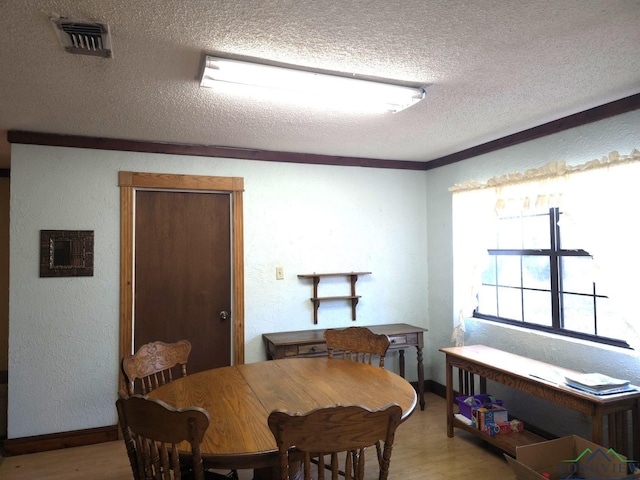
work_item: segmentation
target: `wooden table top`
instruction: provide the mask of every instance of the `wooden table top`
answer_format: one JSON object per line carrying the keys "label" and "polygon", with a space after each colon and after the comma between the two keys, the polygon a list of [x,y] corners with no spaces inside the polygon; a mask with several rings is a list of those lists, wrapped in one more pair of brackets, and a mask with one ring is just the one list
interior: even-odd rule
{"label": "wooden table top", "polygon": [[178,379],[151,392],[148,397],[160,399],[177,408],[199,406],[207,410],[212,420],[201,447],[202,453],[207,465],[216,468],[261,468],[277,464],[277,446],[267,424],[268,415],[275,409],[284,409],[291,412],[306,412],[319,407],[340,404],[357,404],[376,409],[395,402],[402,408],[404,420],[411,415],[416,405],[416,392],[410,384],[397,374],[379,367],[345,360],[318,357],[314,358],[292,358],[219,368],[193,374]]}

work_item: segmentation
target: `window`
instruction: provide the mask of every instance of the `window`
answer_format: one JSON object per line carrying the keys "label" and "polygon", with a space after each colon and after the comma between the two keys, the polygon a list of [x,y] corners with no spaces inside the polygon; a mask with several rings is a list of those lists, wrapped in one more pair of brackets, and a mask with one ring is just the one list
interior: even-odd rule
{"label": "window", "polygon": [[539,169],[492,178],[485,183],[471,182],[452,186],[453,284],[453,339],[458,345],[465,342],[465,320],[474,316],[536,330],[624,347],[640,349],[640,318],[637,301],[640,293],[640,254],[638,247],[640,196],[640,151],[634,150],[626,156],[613,152],[601,159],[573,166],[561,162],[549,164]]}
{"label": "window", "polygon": [[488,267],[483,273],[474,317],[503,322],[624,347],[628,347],[627,342],[606,337],[606,322],[610,312],[609,298],[599,292],[590,272],[593,267],[593,257],[582,248],[563,248],[560,228],[562,213],[557,207],[538,213],[521,213],[517,215],[504,215],[497,218],[495,244],[488,251],[489,256]]}

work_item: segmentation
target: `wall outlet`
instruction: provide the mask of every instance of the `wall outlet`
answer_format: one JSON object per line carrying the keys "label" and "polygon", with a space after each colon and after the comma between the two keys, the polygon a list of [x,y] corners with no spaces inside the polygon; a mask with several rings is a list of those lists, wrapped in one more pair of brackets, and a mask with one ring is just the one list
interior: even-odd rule
{"label": "wall outlet", "polygon": [[276,278],[277,280],[281,280],[285,278],[284,277],[283,267],[276,267]]}

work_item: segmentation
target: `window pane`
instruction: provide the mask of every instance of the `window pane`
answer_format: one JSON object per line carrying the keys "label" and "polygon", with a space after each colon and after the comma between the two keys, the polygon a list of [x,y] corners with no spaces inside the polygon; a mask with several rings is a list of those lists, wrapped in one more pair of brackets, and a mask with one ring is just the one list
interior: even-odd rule
{"label": "window pane", "polygon": [[[540,325],[561,333],[575,332],[581,334],[615,338],[621,319],[615,311],[615,306],[594,282],[594,261],[582,248],[583,239],[575,235],[580,233],[570,222],[560,223],[561,232],[551,225],[552,220],[563,214],[556,209],[528,211],[499,219],[495,233],[495,244],[491,248],[490,261],[482,275],[483,286],[478,294],[478,313],[519,323],[526,327],[535,328]],[[556,302],[560,302],[560,311],[553,310]],[[561,239],[557,232],[568,235]],[[556,273],[560,276],[552,279],[551,275]],[[573,239],[566,238],[571,234],[577,237]],[[558,258],[558,268],[553,264]],[[559,314],[559,318],[552,318]]]}
{"label": "window pane", "polygon": [[[487,238],[487,243],[486,247],[489,249],[497,249],[498,247],[498,232],[494,231],[491,235],[487,235],[486,240]],[[499,226],[499,221],[495,223]],[[496,229],[498,228],[497,226]]]}
{"label": "window pane", "polygon": [[533,323],[546,326],[552,326],[551,292],[545,292],[524,290],[523,295],[523,299],[525,315],[525,321],[529,323]]}
{"label": "window pane", "polygon": [[501,218],[498,222],[498,244],[497,248],[502,249],[522,249],[522,228],[521,217],[510,217],[508,218]]}
{"label": "window pane", "polygon": [[593,261],[591,257],[561,257],[562,279],[562,290],[565,292],[593,294]]}
{"label": "window pane", "polygon": [[496,257],[491,256],[488,263],[487,269],[483,272],[481,280],[483,284],[496,285]]}
{"label": "window pane", "polygon": [[521,277],[520,256],[506,255],[496,257],[497,261],[497,285],[519,287],[521,286]]}
{"label": "window pane", "polygon": [[612,325],[616,325],[622,316],[617,309],[615,303],[608,298],[596,297],[596,306],[597,332],[599,335],[618,338],[620,333],[617,329],[612,331]]}
{"label": "window pane", "polygon": [[594,322],[593,297],[568,294],[562,294],[563,304],[564,327],[565,329],[588,334],[595,334]]}
{"label": "window pane", "polygon": [[551,290],[550,279],[550,261],[548,256],[522,256],[523,280],[523,286],[526,288],[533,288],[547,290]]}
{"label": "window pane", "polygon": [[497,300],[496,296],[497,292],[495,287],[482,285],[478,297],[478,311],[483,314],[497,316]]}
{"label": "window pane", "polygon": [[561,239],[560,244],[560,248],[567,250],[576,250],[584,248],[584,241],[580,237],[579,230],[566,224],[563,220],[564,213],[560,211],[559,215],[559,219],[560,235]]}
{"label": "window pane", "polygon": [[521,290],[519,289],[498,287],[497,291],[498,295],[498,307],[497,316],[504,318],[518,321],[522,321],[522,309]]}
{"label": "window pane", "polygon": [[524,249],[548,249],[551,247],[550,242],[550,218],[549,214],[543,214],[541,215],[529,216],[523,218],[523,225],[522,244]]}

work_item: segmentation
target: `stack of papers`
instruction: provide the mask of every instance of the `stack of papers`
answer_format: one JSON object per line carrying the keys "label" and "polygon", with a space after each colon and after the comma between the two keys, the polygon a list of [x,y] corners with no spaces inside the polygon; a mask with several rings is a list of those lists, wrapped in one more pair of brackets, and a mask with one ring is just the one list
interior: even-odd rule
{"label": "stack of papers", "polygon": [[615,378],[599,373],[586,373],[584,374],[577,374],[565,377],[565,381],[568,386],[596,395],[604,395],[634,391],[637,389],[630,385],[630,381]]}

